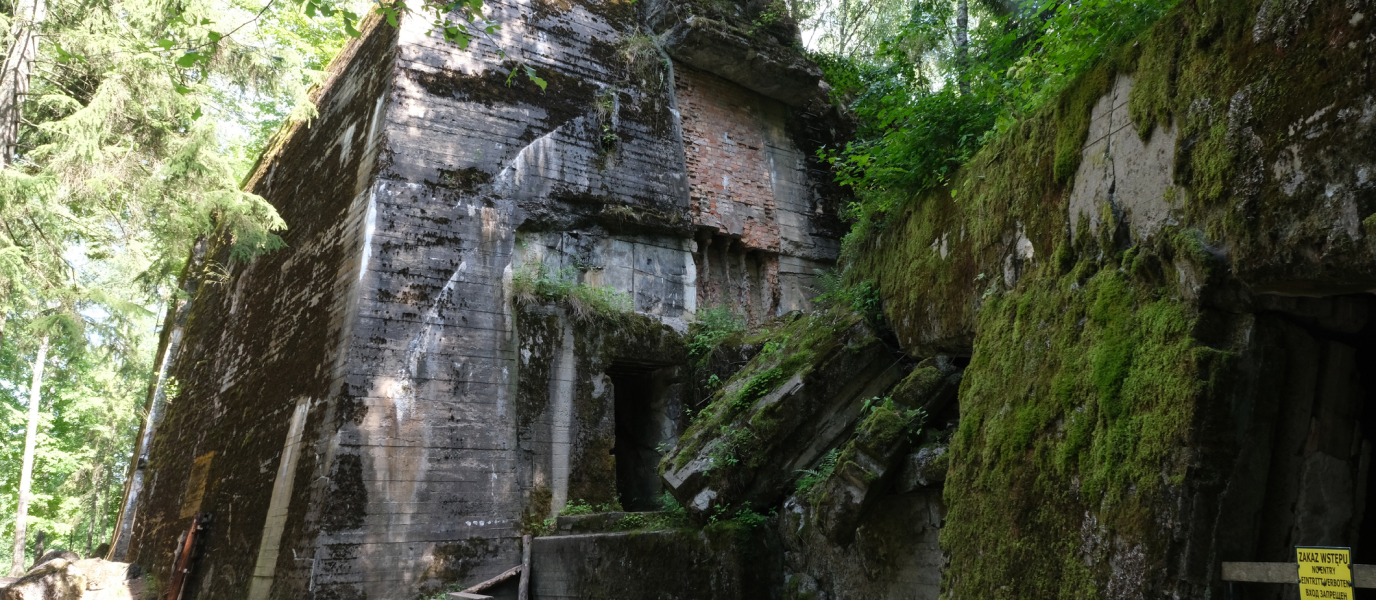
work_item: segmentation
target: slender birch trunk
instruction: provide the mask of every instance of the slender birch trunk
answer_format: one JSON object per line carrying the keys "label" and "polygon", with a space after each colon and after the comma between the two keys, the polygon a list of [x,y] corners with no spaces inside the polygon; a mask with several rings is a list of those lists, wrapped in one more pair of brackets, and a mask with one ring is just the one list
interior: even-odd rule
{"label": "slender birch trunk", "polygon": [[43,371],[49,347],[49,338],[46,334],[41,339],[34,365],[29,401],[27,427],[22,464],[15,525],[15,535],[12,566],[10,572],[13,577],[22,576],[25,571],[25,546],[27,510],[32,482],[32,475],[36,442]]}
{"label": "slender birch trunk", "polygon": [[13,162],[17,147],[22,103],[29,93],[30,81],[38,51],[38,27],[44,19],[46,7],[44,0],[19,0],[16,4],[11,30],[13,41],[7,53],[0,75],[0,169]]}
{"label": "slender birch trunk", "polygon": [[955,37],[958,86],[962,95],[970,94],[969,69],[969,30],[968,23],[969,19],[968,0],[957,0],[956,27]]}
{"label": "slender birch trunk", "polygon": [[88,532],[86,540],[86,548],[83,557],[89,558],[92,554],[94,533],[96,522],[96,515],[98,507],[99,497],[99,492],[98,488],[93,488],[92,493],[92,501],[91,512],[88,524]]}

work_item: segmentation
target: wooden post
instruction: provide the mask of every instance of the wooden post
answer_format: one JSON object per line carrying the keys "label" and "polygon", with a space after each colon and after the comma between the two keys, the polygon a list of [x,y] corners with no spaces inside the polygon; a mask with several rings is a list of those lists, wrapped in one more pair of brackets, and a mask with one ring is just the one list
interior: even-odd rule
{"label": "wooden post", "polygon": [[522,568],[519,585],[519,600],[529,600],[529,585],[531,569],[532,536],[528,534],[522,537],[523,549]]}

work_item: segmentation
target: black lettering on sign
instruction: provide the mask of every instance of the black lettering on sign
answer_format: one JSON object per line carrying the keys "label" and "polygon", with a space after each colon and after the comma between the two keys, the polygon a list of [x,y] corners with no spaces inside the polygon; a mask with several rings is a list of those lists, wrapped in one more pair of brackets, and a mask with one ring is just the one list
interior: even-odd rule
{"label": "black lettering on sign", "polygon": [[1342,548],[1308,548],[1296,547],[1296,557],[1299,567],[1297,575],[1302,599],[1352,600],[1350,566],[1350,549]]}

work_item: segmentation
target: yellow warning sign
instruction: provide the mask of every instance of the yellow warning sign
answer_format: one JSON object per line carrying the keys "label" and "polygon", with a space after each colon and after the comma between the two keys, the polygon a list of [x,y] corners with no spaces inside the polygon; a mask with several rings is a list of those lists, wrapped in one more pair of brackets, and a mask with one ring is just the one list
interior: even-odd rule
{"label": "yellow warning sign", "polygon": [[180,518],[189,518],[199,511],[204,494],[209,470],[215,451],[206,454],[194,459],[183,500]]}
{"label": "yellow warning sign", "polygon": [[1349,600],[1353,598],[1349,548],[1319,547],[1296,547],[1300,595],[1302,600],[1318,599]]}

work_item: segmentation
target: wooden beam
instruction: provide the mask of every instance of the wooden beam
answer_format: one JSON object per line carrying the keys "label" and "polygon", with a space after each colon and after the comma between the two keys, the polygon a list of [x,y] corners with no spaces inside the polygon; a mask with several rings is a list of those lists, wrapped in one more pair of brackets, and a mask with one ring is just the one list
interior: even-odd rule
{"label": "wooden beam", "polygon": [[[1225,581],[1298,584],[1298,565],[1294,563],[1223,562],[1222,567],[1222,578]],[[1351,569],[1354,588],[1376,588],[1376,565],[1352,564]]]}
{"label": "wooden beam", "polygon": [[460,593],[475,594],[484,591],[522,572],[522,566],[518,565],[493,578],[465,589]]}
{"label": "wooden beam", "polygon": [[1268,583],[1281,583],[1298,584],[1298,565],[1294,563],[1229,562],[1222,562],[1222,580],[1227,581]]}

